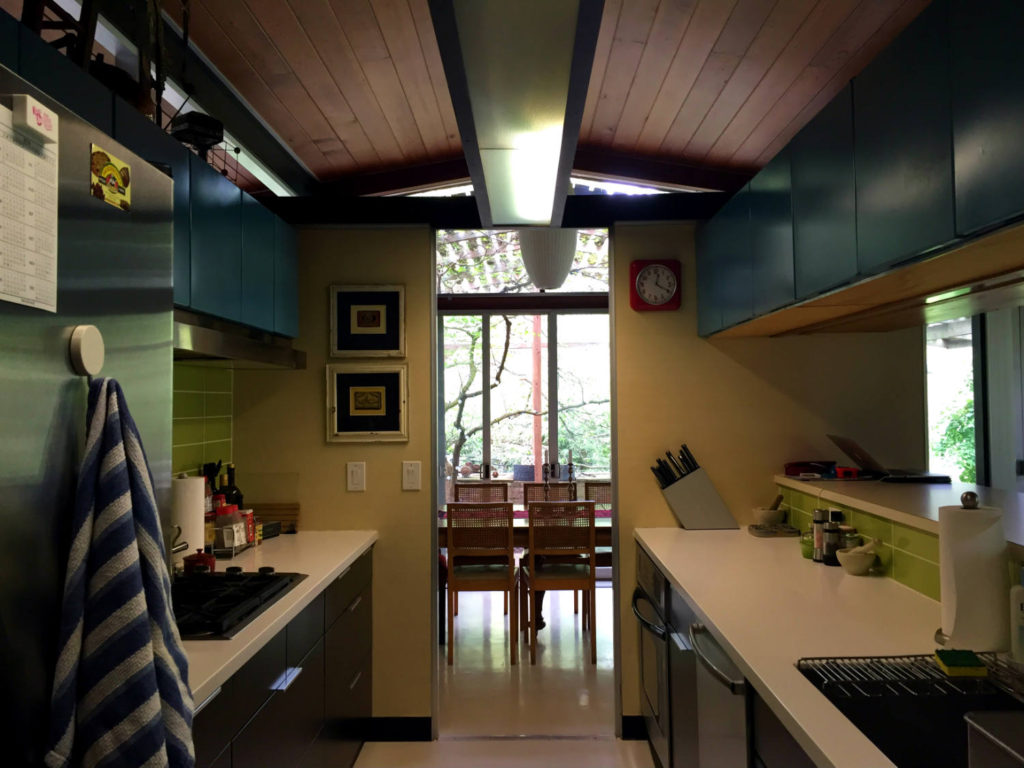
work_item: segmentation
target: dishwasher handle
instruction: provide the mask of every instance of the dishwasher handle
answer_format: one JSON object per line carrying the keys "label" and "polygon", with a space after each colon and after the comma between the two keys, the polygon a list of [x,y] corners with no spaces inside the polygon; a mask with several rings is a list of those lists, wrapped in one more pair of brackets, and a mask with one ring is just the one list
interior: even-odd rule
{"label": "dishwasher handle", "polygon": [[636,587],[633,594],[631,603],[633,612],[643,628],[650,632],[660,640],[664,640],[667,635],[667,631],[664,626],[660,626],[651,622],[640,613],[638,603],[642,600],[653,606],[650,600],[646,594],[640,587]]}
{"label": "dishwasher handle", "polygon": [[690,643],[697,657],[712,676],[729,689],[732,694],[739,695],[744,693],[746,689],[746,683],[744,679],[735,680],[719,668],[702,649],[698,638],[709,633],[706,627],[699,623],[692,623],[689,628],[689,635]]}

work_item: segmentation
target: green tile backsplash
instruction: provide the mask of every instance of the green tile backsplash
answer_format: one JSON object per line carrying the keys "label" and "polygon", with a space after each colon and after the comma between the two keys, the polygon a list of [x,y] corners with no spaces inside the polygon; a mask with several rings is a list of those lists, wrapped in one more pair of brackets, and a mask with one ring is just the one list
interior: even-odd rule
{"label": "green tile backsplash", "polygon": [[780,491],[783,495],[783,507],[787,510],[790,523],[801,530],[807,530],[810,526],[814,509],[819,506],[843,511],[846,520],[864,536],[879,539],[883,545],[879,550],[879,571],[905,585],[935,600],[939,600],[939,548],[937,535],[906,526],[850,506],[826,501],[820,502],[817,493],[808,494],[795,489],[780,487]]}
{"label": "green tile backsplash", "polygon": [[174,473],[185,472],[191,475],[198,472],[201,464],[220,460],[226,463],[232,460],[233,370],[226,368],[212,367],[179,361],[174,364],[172,441],[172,467]]}

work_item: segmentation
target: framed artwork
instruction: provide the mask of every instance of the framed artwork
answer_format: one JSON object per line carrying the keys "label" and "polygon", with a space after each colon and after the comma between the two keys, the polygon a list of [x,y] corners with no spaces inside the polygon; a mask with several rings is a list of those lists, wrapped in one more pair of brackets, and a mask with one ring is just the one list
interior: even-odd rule
{"label": "framed artwork", "polygon": [[407,363],[376,363],[341,363],[328,365],[326,369],[327,387],[327,442],[408,442],[407,385]]}
{"label": "framed artwork", "polygon": [[330,344],[330,357],[405,357],[404,310],[404,285],[379,285],[345,286],[335,285],[330,288],[331,323]]}

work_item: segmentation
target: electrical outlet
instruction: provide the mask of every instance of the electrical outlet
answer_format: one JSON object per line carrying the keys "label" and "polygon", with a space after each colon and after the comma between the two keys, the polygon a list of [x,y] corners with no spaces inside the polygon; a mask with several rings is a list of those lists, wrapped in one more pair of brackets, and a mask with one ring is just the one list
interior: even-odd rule
{"label": "electrical outlet", "polygon": [[359,462],[347,462],[347,490],[351,492],[360,492],[366,490],[366,465],[364,460]]}
{"label": "electrical outlet", "polygon": [[402,490],[415,490],[417,491],[421,489],[421,461],[402,461]]}

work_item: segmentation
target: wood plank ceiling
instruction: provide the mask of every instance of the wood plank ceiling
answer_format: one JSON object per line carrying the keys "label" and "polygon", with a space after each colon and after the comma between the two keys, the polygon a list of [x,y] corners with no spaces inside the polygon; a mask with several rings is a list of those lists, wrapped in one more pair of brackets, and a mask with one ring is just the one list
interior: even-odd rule
{"label": "wood plank ceiling", "polygon": [[[751,172],[762,166],[929,3],[923,0],[606,0],[579,143],[591,155],[624,158],[695,166]],[[190,0],[192,41],[316,177],[325,182],[461,158],[461,143],[426,0]],[[165,9],[180,24],[180,0],[163,0]]]}

